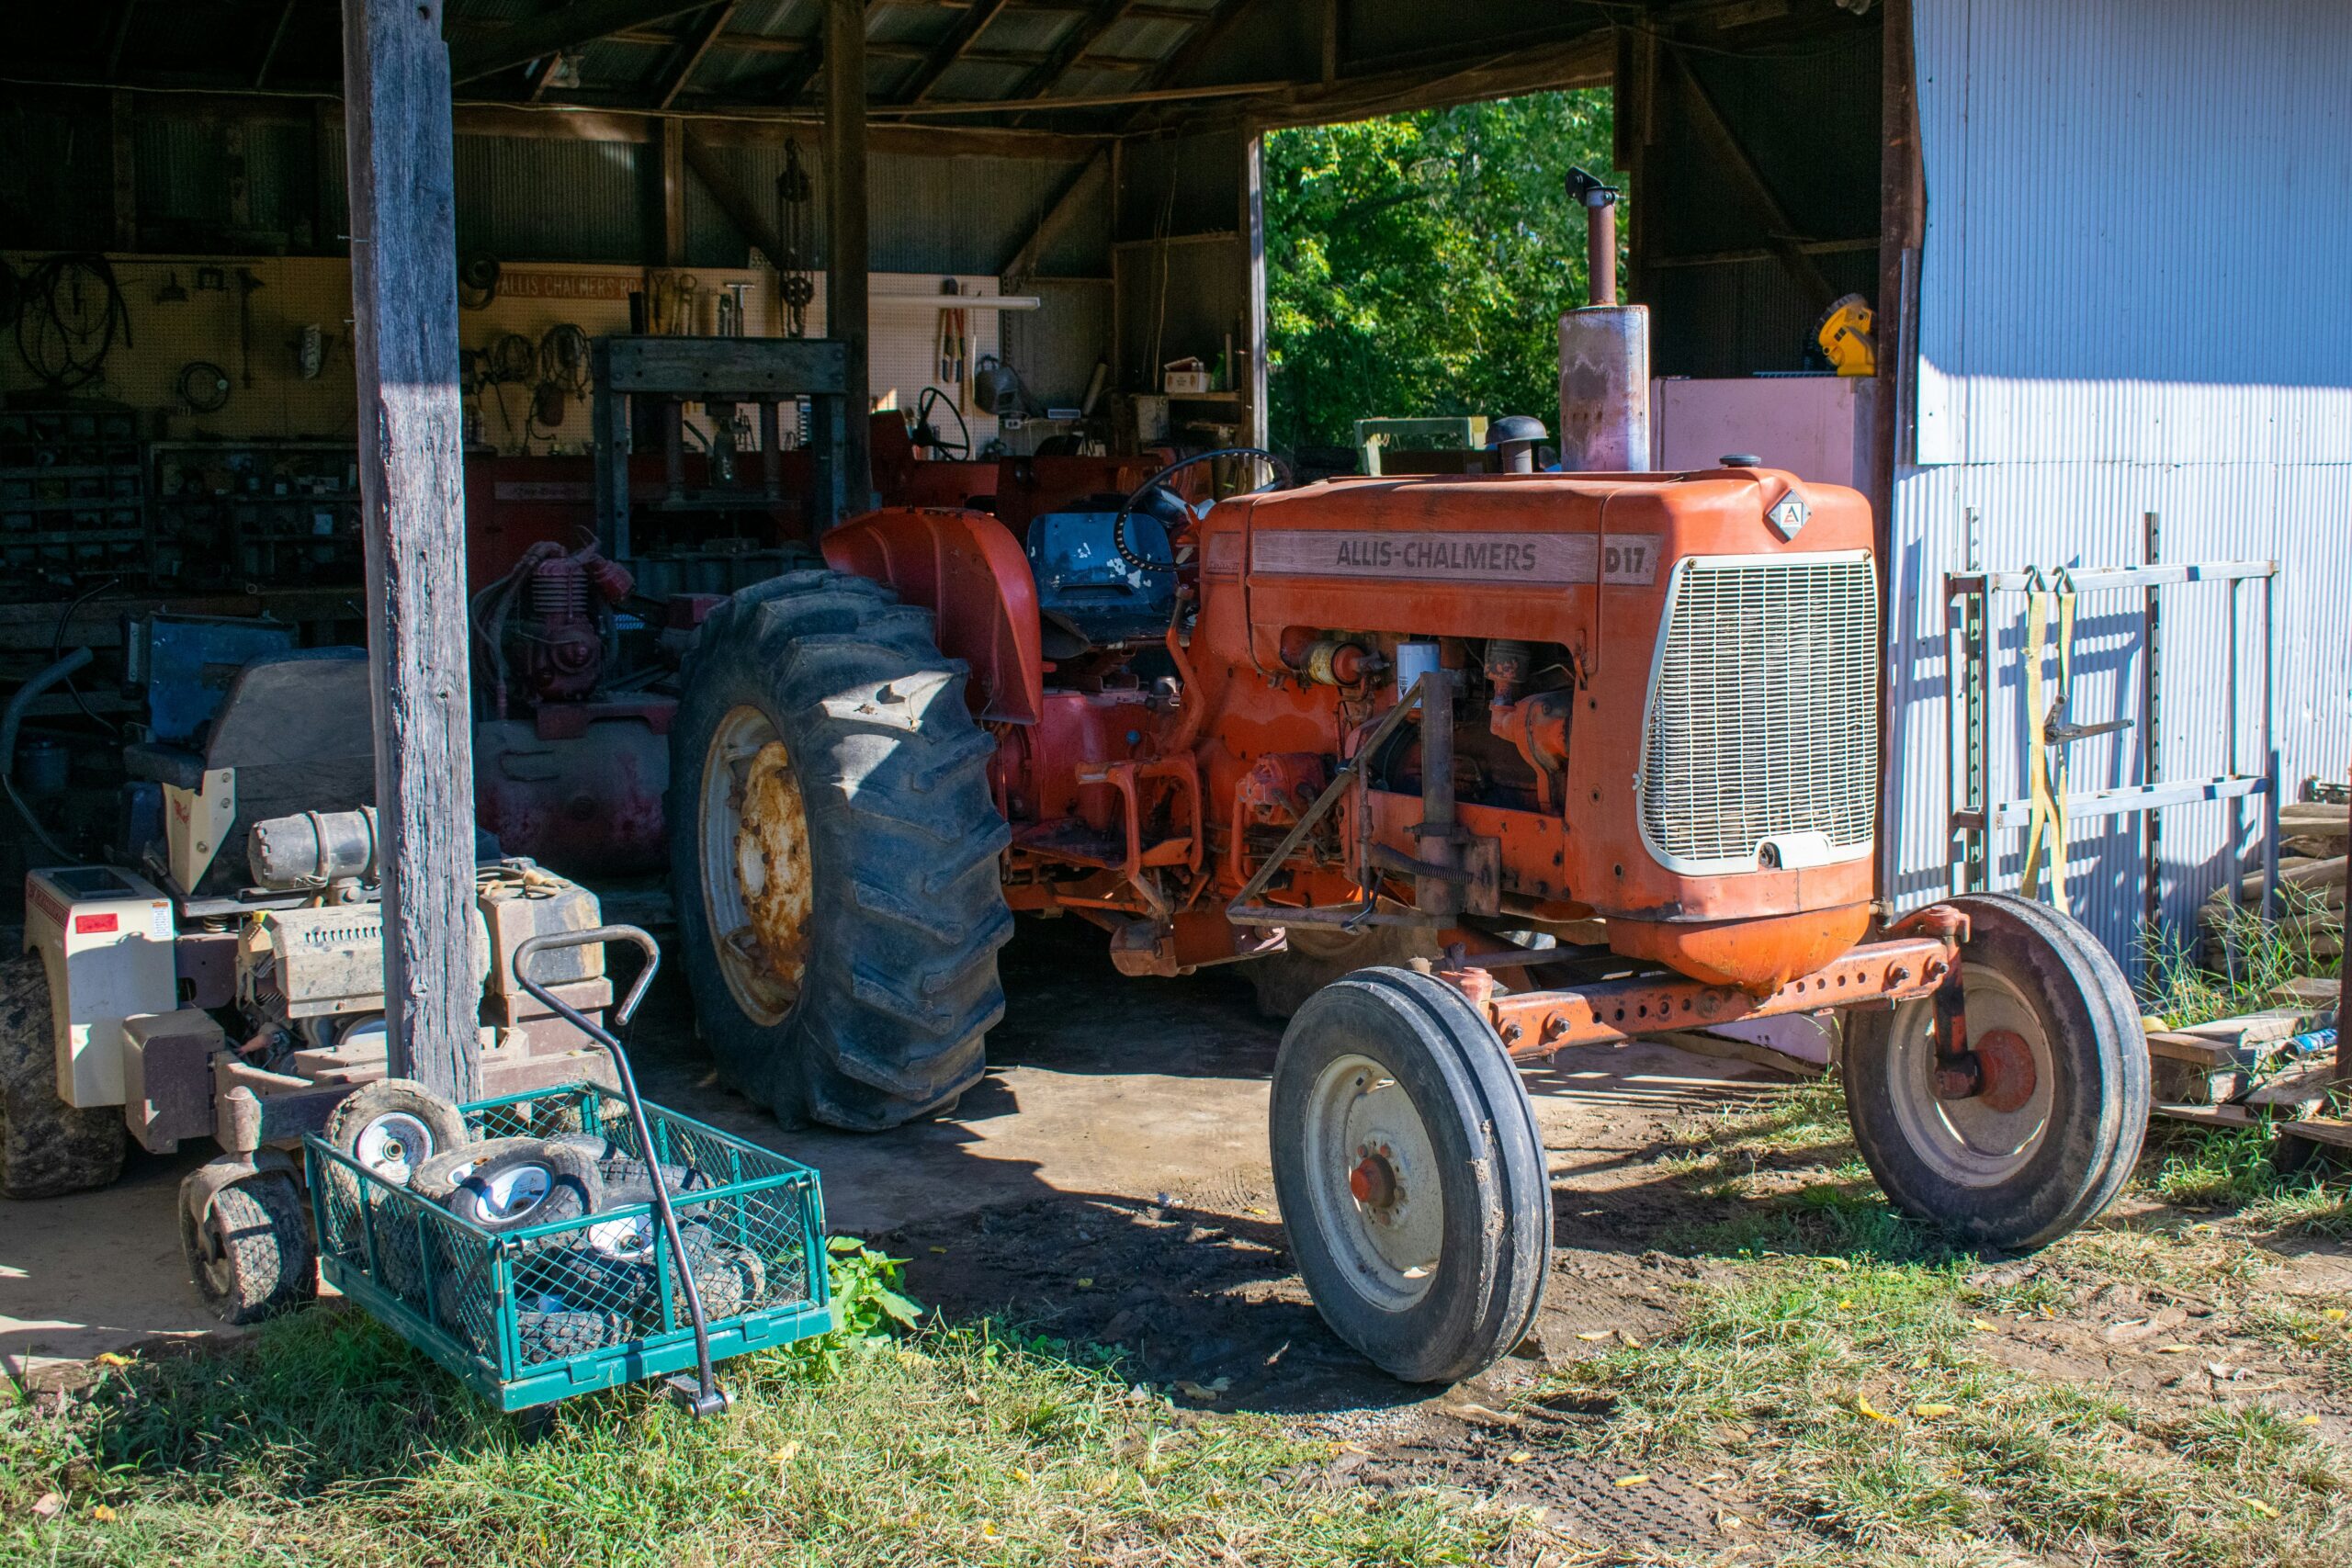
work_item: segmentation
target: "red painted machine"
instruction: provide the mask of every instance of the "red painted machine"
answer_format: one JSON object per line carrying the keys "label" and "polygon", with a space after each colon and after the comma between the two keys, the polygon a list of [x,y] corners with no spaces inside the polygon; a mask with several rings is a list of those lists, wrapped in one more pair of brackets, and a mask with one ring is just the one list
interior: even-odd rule
{"label": "red painted machine", "polygon": [[1029,516],[1023,535],[975,510],[891,508],[849,522],[823,540],[828,566],[742,592],[705,623],[673,736],[673,877],[702,1032],[736,1083],[783,1116],[877,1128],[948,1107],[979,1075],[982,1037],[1002,1009],[993,960],[1015,909],[1095,920],[1124,971],[1167,976],[1228,961],[1329,979],[1294,1016],[1274,1076],[1272,1144],[1283,1213],[1300,1269],[1336,1330],[1401,1378],[1446,1379],[1480,1368],[1524,1335],[1547,1267],[1551,1212],[1540,1140],[1512,1064],[1566,1047],[1774,1014],[1846,1009],[1846,1078],[1860,1145],[1894,1201],[1979,1245],[2034,1246],[2096,1214],[2132,1168],[2148,1096],[2135,1005],[2112,961],[2065,916],[2007,897],[1963,897],[1872,931],[1881,596],[1863,497],[1765,468],[1694,472],[1351,479],[1239,496],[1200,512],[1159,490]]}
{"label": "red painted machine", "polygon": [[[735,1084],[784,1117],[876,1129],[944,1109],[976,1081],[1002,1000],[994,960],[1018,910],[1098,922],[1122,971],[1162,976],[1239,961],[1269,1003],[1297,1003],[1273,1070],[1270,1134],[1278,1196],[1299,1270],[1333,1330],[1400,1379],[1450,1381],[1488,1365],[1528,1332],[1549,1269],[1552,1209],[1542,1142],[1516,1064],[1571,1047],[1779,1014],[1842,1012],[1845,1088],[1858,1145],[1893,1201],[1975,1246],[2034,1247],[2095,1216],[2131,1173],[2146,1123],[2150,1074],[2135,1002],[2113,960],[2067,916],[2012,897],[1962,897],[1882,926],[1873,881],[1879,764],[1880,581],[1865,499],[1742,457],[1702,472],[1533,471],[1539,424],[1498,421],[1483,477],[1344,479],[1193,505],[1164,481],[1272,453],[1206,453],[1119,494],[876,511],[823,537],[826,566],[741,592],[704,623],[672,734],[672,876],[701,1032]],[[1612,224],[1590,224],[1596,306],[1561,320],[1561,448],[1570,470],[1647,467],[1647,315],[1614,303]],[[1581,174],[1569,187],[1600,219],[1615,192]]]}

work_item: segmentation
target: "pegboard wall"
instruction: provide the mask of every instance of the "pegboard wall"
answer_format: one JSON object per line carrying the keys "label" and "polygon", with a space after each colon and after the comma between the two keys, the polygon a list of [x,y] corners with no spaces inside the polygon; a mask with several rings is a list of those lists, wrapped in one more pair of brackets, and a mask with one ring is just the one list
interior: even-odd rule
{"label": "pegboard wall", "polygon": [[[141,436],[159,439],[353,440],[357,404],[351,346],[349,266],[342,257],[139,256],[111,257],[128,316],[129,336],[107,355],[103,378],[77,395],[120,402],[141,415]],[[1001,325],[994,310],[968,310],[963,380],[952,385],[940,377],[942,275],[877,273],[871,276],[871,388],[879,405],[913,409],[925,387],[937,385],[963,409],[976,448],[999,433],[996,421],[972,412],[968,379],[982,355],[1000,353]],[[480,309],[460,310],[460,347],[488,353],[511,333],[537,348],[549,330],[569,322],[592,336],[629,330],[628,293],[645,288],[648,274],[640,267],[573,264],[514,264],[503,271],[497,294]],[[508,454],[585,451],[591,441],[589,401],[571,399],[553,426],[532,419],[536,374],[528,380],[482,387],[467,400],[479,439]],[[777,334],[776,275],[765,268],[692,268],[696,331],[715,330],[717,303],[731,284],[743,284],[745,336]],[[217,412],[195,412],[178,390],[185,367],[198,362],[217,366],[230,382],[228,399]],[[0,344],[0,396],[43,390],[12,342]],[[322,350],[316,376],[301,374],[300,351],[305,327],[317,328]],[[995,277],[956,274],[952,280],[963,296],[993,296],[1000,287]],[[824,280],[820,274],[807,329],[814,336],[824,331]],[[10,252],[6,259],[21,271],[39,255]]]}

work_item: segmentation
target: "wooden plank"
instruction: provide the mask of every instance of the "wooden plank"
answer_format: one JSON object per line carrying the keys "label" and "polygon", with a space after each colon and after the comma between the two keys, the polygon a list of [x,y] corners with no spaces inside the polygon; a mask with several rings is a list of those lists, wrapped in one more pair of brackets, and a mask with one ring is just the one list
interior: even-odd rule
{"label": "wooden plank", "polygon": [[837,339],[725,339],[616,335],[599,339],[599,383],[619,392],[697,393],[707,389],[715,399],[731,393],[743,400],[842,392],[849,380],[848,352]]}
{"label": "wooden plank", "polygon": [[738,0],[725,0],[712,6],[697,27],[679,42],[677,57],[655,95],[655,107],[668,109],[732,17]]}
{"label": "wooden plank", "polygon": [[[450,52],[450,81],[463,83],[526,64],[548,54],[578,47],[628,28],[662,22],[705,8],[707,0],[579,0],[574,4],[478,38],[469,38]],[[443,0],[431,0],[430,7],[436,28]],[[361,0],[345,0],[346,14]]]}
{"label": "wooden plank", "polygon": [[844,346],[845,360],[842,477],[851,514],[861,513],[871,507],[869,265],[865,33],[865,8],[859,0],[827,0],[824,143],[828,232],[826,333]]}
{"label": "wooden plank", "polygon": [[2333,1054],[2291,1066],[2248,1093],[2242,1101],[2251,1109],[2289,1110],[2300,1114],[2322,1111],[2327,1106],[2331,1090],[2340,1086]]}
{"label": "wooden plank", "polygon": [[2306,1116],[2278,1125],[2276,1130],[2283,1135],[2301,1138],[2338,1147],[2352,1148],[2352,1121],[2326,1116]]}
{"label": "wooden plank", "polygon": [[1669,41],[1667,48],[1678,67],[1684,98],[1693,111],[1691,120],[1718,145],[1722,160],[1764,218],[1767,231],[1765,242],[1817,309],[1826,309],[1838,294],[1814,259],[1788,238],[1797,231],[1792,220],[1684,55]]}
{"label": "wooden plank", "polygon": [[902,102],[922,102],[944,73],[951,68],[1001,10],[1006,0],[973,0],[956,19],[898,94]]}
{"label": "wooden plank", "polygon": [[273,28],[254,73],[253,85],[256,92],[266,86],[270,73],[277,58],[300,0],[283,0],[277,23]]}
{"label": "wooden plank", "polygon": [[2260,1125],[2263,1118],[2241,1106],[2230,1105],[2213,1106],[2156,1101],[2150,1109],[2154,1115],[2209,1126],[2240,1128]]}
{"label": "wooden plank", "polygon": [[667,119],[657,122],[655,135],[659,159],[659,231],[651,237],[658,250],[648,265],[673,269],[684,265],[685,245],[684,122]]}
{"label": "wooden plank", "polygon": [[472,961],[475,826],[465,580],[454,181],[448,56],[440,36],[440,0],[346,0],[343,10],[360,491],[363,494],[370,675],[376,730],[376,795],[383,844],[386,1012],[393,1069],[453,1100],[479,1098],[478,990]]}
{"label": "wooden plank", "polygon": [[1079,210],[1080,191],[1086,188],[1097,172],[1108,172],[1110,158],[1108,147],[1102,148],[1066,182],[1032,232],[997,271],[1000,277],[1013,282],[1032,276],[1043,249],[1066,220]]}
{"label": "wooden plank", "polygon": [[685,167],[708,192],[732,225],[780,271],[786,268],[784,244],[770,218],[740,185],[690,123],[680,122],[679,129]]}

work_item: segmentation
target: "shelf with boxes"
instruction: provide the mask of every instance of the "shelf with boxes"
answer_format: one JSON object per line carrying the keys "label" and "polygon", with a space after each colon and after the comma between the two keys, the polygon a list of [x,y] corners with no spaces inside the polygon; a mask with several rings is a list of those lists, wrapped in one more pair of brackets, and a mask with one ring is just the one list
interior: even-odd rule
{"label": "shelf with boxes", "polygon": [[157,442],[151,447],[153,583],[159,587],[195,590],[243,584],[290,585],[359,582],[364,570],[356,448],[342,443],[254,441],[238,443]]}
{"label": "shelf with boxes", "polygon": [[134,412],[119,408],[70,408],[0,411],[0,576],[9,595],[39,597],[87,578],[115,576],[136,580],[145,577],[144,479]]}

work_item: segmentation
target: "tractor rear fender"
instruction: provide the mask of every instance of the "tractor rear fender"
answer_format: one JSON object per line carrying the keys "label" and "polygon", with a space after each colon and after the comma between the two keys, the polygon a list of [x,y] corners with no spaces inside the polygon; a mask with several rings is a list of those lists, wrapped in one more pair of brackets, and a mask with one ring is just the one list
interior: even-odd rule
{"label": "tractor rear fender", "polygon": [[971,666],[968,700],[983,723],[1036,724],[1043,710],[1043,673],[1036,587],[1023,547],[1002,523],[984,513],[962,509],[889,508],[863,515],[824,535],[821,550],[831,568],[887,584],[906,603],[922,605],[935,614],[935,641],[941,651]]}

